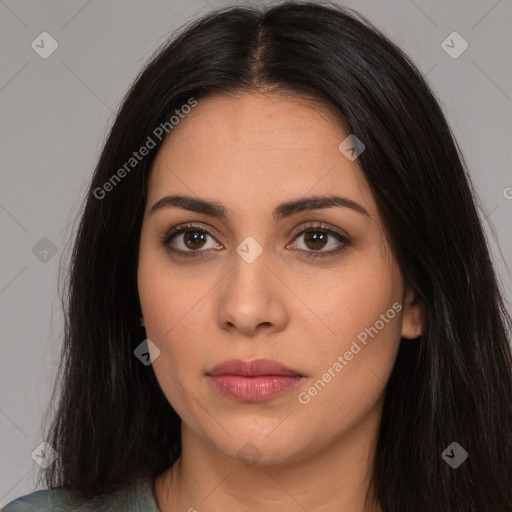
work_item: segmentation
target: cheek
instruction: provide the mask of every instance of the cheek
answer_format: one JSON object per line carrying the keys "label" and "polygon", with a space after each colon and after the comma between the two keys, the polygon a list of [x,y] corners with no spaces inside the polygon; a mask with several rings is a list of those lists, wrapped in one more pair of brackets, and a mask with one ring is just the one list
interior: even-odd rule
{"label": "cheek", "polygon": [[339,283],[328,288],[321,294],[322,315],[331,332],[325,342],[316,347],[312,354],[316,371],[298,401],[310,409],[310,414],[319,414],[334,427],[343,424],[348,428],[348,424],[358,420],[374,406],[382,395],[393,367],[400,340],[402,311],[401,278],[396,268],[387,264],[385,260],[375,259],[371,264],[367,261],[340,277]]}
{"label": "cheek", "polygon": [[171,265],[165,251],[151,246],[147,242],[140,252],[138,274],[138,290],[146,327],[146,333],[166,344],[175,331],[184,325],[194,328],[194,324],[191,320],[200,305],[201,295],[204,295],[205,283],[201,276],[187,272],[175,265]]}
{"label": "cheek", "polygon": [[204,332],[205,300],[201,301],[201,294],[196,293],[188,287],[180,287],[180,281],[176,279],[168,281],[161,277],[150,281],[141,281],[145,283],[138,288],[144,313],[144,319],[147,337],[153,341],[159,348],[166,361],[166,366],[169,370],[182,371],[188,364],[197,366],[199,347],[194,344],[194,340],[205,339]]}
{"label": "cheek", "polygon": [[[176,378],[178,382],[188,383],[197,378],[206,369],[201,366],[201,349],[205,348],[199,344],[207,339],[205,331],[211,324],[208,306],[208,292],[215,284],[214,280],[204,272],[181,268],[170,264],[164,251],[159,251],[150,247],[140,253],[138,275],[138,284],[139,296],[144,316],[146,336],[159,347],[161,357],[155,361],[154,367],[158,377],[165,378],[164,371]],[[176,387],[176,382],[168,378],[163,387],[164,391],[169,387]]]}
{"label": "cheek", "polygon": [[[334,283],[333,279],[314,294],[308,293],[308,301],[318,305],[317,314],[330,328],[329,339],[341,349],[346,341],[357,337],[362,331],[374,325],[377,320],[391,308],[394,303],[402,301],[401,278],[395,267],[384,259],[379,257],[366,257],[359,260],[353,258],[350,265],[339,273]],[[393,309],[388,316],[386,326],[386,331],[390,331],[389,326],[394,323],[394,331],[397,331],[397,322],[391,322],[397,315]]]}
{"label": "cheek", "polygon": [[176,281],[171,288],[170,282],[161,271],[162,267],[142,253],[139,258],[138,281],[139,297],[143,313],[146,337],[159,348],[159,355],[152,364],[158,382],[168,401],[173,403],[179,396],[177,389],[176,373],[179,369],[185,370],[183,362],[179,359],[180,353],[172,342],[175,338],[176,331],[180,328],[179,319],[185,316],[184,301],[180,300],[180,294],[175,292]]}
{"label": "cheek", "polygon": [[200,395],[200,386],[204,369],[201,365],[201,347],[193,341],[205,338],[199,334],[205,330],[203,326],[199,327],[198,316],[203,311],[199,296],[189,287],[183,285],[183,277],[166,275],[151,265],[145,267],[142,265],[139,270],[139,295],[144,314],[146,337],[158,346],[161,355],[153,361],[153,369],[159,385],[167,400],[183,421],[192,426],[196,425],[197,415],[192,412],[197,406],[193,397]]}
{"label": "cheek", "polygon": [[393,368],[400,337],[400,326],[399,313],[390,318],[396,312],[389,303],[389,309],[383,308],[383,312],[392,311],[387,316],[388,323],[374,316],[371,322],[352,321],[351,332],[360,331],[354,336],[344,335],[345,330],[338,338],[337,342],[330,345],[318,358],[315,365],[317,370],[297,395],[298,404],[311,423],[315,423],[315,419],[322,418],[321,425],[316,421],[318,429],[322,432],[347,432],[370,415],[379,415],[387,382]]}

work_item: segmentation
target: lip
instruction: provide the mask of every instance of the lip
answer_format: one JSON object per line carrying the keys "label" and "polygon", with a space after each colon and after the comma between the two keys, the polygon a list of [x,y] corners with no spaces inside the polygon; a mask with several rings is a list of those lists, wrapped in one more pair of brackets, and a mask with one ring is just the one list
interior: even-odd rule
{"label": "lip", "polygon": [[257,359],[245,362],[245,361],[238,359],[233,359],[224,362],[216,366],[207,373],[211,376],[228,375],[234,375],[248,377],[276,375],[285,376],[302,376],[299,372],[288,367],[276,361],[265,359]]}
{"label": "lip", "polygon": [[299,372],[277,362],[267,359],[259,359],[246,362],[238,359],[222,362],[207,373],[209,379],[218,391],[227,396],[241,401],[252,402],[259,402],[267,400],[298,385],[305,378]]}

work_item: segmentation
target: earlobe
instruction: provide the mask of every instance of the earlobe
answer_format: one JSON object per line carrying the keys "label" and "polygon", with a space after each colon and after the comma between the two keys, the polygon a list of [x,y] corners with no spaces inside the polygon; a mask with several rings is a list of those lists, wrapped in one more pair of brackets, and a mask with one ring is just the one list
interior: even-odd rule
{"label": "earlobe", "polygon": [[420,303],[411,289],[408,288],[405,295],[404,304],[404,309],[402,319],[402,326],[401,337],[408,339],[415,339],[421,337],[424,327],[422,317],[422,308]]}

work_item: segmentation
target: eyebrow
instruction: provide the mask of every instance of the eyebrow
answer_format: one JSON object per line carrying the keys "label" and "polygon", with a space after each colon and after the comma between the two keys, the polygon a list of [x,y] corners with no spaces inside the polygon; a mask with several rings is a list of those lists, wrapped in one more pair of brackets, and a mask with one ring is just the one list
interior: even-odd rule
{"label": "eyebrow", "polygon": [[[335,195],[313,196],[281,203],[274,210],[272,214],[273,220],[276,222],[300,212],[336,207],[342,207],[351,209],[365,216],[370,217],[368,211],[360,204],[347,198]],[[177,194],[163,197],[152,206],[149,213],[150,215],[160,210],[175,207],[200,213],[220,219],[229,220],[227,209],[220,203],[208,201],[189,196],[181,195]]]}

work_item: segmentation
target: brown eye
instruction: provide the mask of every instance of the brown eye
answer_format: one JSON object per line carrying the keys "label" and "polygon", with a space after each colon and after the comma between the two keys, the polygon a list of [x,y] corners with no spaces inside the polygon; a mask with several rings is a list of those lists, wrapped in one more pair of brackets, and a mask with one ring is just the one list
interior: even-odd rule
{"label": "brown eye", "polygon": [[327,233],[318,231],[309,231],[304,234],[304,238],[305,242],[309,249],[314,250],[319,250],[324,248],[328,241],[329,236]]}
{"label": "brown eye", "polygon": [[334,255],[341,251],[351,244],[349,239],[340,233],[326,227],[323,225],[313,225],[307,226],[307,229],[303,230],[294,238],[294,242],[287,247],[299,249],[299,251],[304,252],[306,257],[311,258],[330,256]]}
{"label": "brown eye", "polygon": [[[223,247],[207,230],[191,225],[179,226],[173,229],[160,240],[165,249],[173,255],[192,257],[202,257],[208,255],[211,249],[222,249]],[[310,226],[300,232],[296,235],[292,244],[290,244],[285,248],[297,249],[307,257],[312,258],[328,256],[334,255],[347,247],[350,243],[348,238],[333,230],[326,227],[323,224],[318,226],[314,225]]]}
{"label": "brown eye", "polygon": [[186,247],[190,249],[196,250],[202,248],[206,240],[207,235],[205,232],[197,230],[187,230],[182,232],[183,236],[183,242]]}
{"label": "brown eye", "polygon": [[[213,249],[222,248],[222,245],[216,242],[214,237],[206,230],[193,226],[188,225],[179,227],[172,229],[170,233],[166,234],[161,240],[162,245],[170,252],[177,255],[190,256],[203,256],[203,253],[209,252],[208,249]],[[210,243],[208,238],[212,238]]]}

